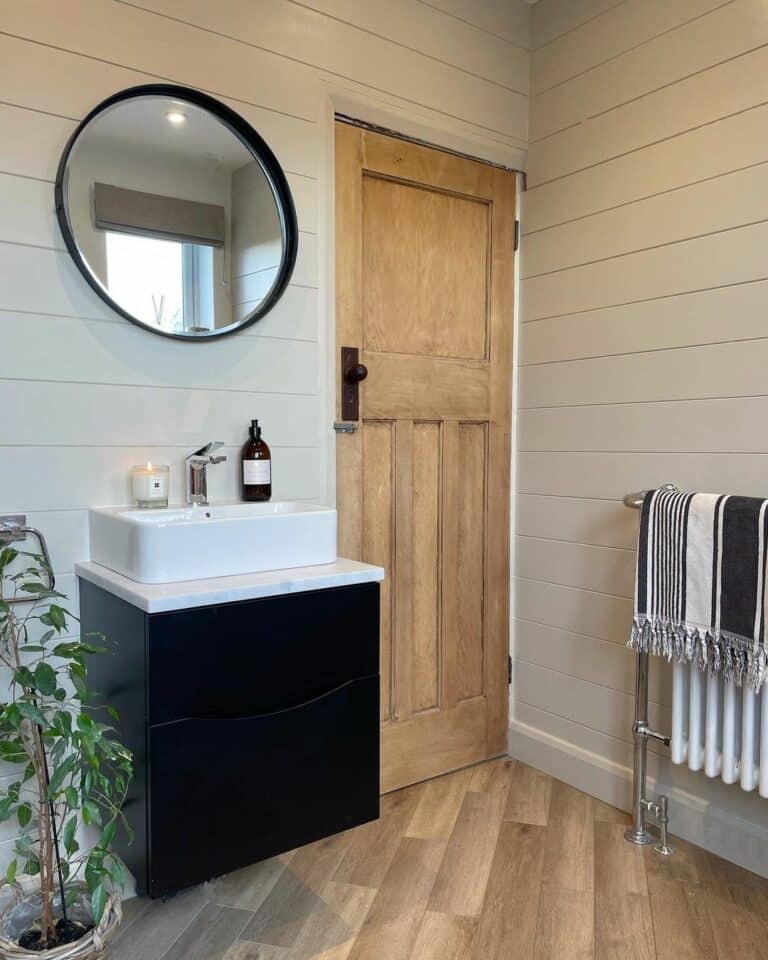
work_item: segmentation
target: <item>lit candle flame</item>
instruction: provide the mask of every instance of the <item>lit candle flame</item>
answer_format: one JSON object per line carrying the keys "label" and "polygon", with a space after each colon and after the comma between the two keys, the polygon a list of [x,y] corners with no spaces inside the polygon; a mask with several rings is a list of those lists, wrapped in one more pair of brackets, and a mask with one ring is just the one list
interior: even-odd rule
{"label": "lit candle flame", "polygon": [[146,465],[146,469],[149,471],[152,471],[152,464],[150,460],[148,460]]}

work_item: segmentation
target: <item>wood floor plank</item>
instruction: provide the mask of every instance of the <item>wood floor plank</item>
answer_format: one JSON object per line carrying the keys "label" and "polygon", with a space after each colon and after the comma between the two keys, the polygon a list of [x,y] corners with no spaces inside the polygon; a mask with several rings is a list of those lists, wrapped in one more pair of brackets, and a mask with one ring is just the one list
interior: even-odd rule
{"label": "wood floor plank", "polygon": [[227,951],[222,960],[288,960],[289,949],[247,941],[237,941]]}
{"label": "wood floor plank", "polygon": [[502,824],[471,955],[474,960],[528,960],[533,955],[544,852],[546,827],[508,821]]}
{"label": "wood floor plank", "polygon": [[208,903],[164,956],[164,960],[221,960],[240,935],[251,917],[250,912]]}
{"label": "wood floor plank", "polygon": [[559,781],[554,780],[546,838],[534,955],[537,960],[594,960],[594,865],[593,834],[594,830],[592,798]]}
{"label": "wood floor plank", "polygon": [[417,785],[381,797],[381,815],[379,820],[365,825],[353,831],[349,846],[332,879],[340,882],[379,888],[391,864],[401,839],[413,817],[425,786]]}
{"label": "wood floor plank", "polygon": [[285,960],[311,960],[316,957],[325,960],[346,960],[352,948],[355,939],[367,916],[376,893],[373,888],[329,881],[324,888],[322,895],[323,905],[308,918]]}
{"label": "wood floor plank", "polygon": [[422,922],[433,885],[445,851],[445,843],[442,841],[403,837],[393,860],[349,955],[350,960],[409,960]]}
{"label": "wood floor plank", "polygon": [[595,822],[620,823],[626,825],[631,824],[631,815],[598,799],[594,799],[594,818]]}
{"label": "wood floor plank", "polygon": [[429,901],[429,909],[434,912],[478,918],[480,914],[500,829],[509,780],[505,777],[503,782],[499,776],[493,781],[494,787],[486,792],[467,791]]}
{"label": "wood floor plank", "polygon": [[466,793],[474,772],[470,769],[440,777],[426,783],[412,818],[405,831],[406,836],[424,839],[449,839],[454,827]]}
{"label": "wood floor plank", "polygon": [[203,887],[197,887],[180,894],[165,902],[157,900],[151,902],[143,913],[138,922],[118,931],[118,935],[110,947],[109,960],[160,960],[173,945],[180,935],[207,904],[207,896]]}
{"label": "wood floor plank", "polygon": [[700,896],[704,898],[717,952],[718,960],[735,960],[748,957],[755,960],[766,960],[768,956],[768,880],[702,850],[696,850],[696,859]]}
{"label": "wood floor plank", "polygon": [[285,869],[290,858],[286,856],[277,856],[234,872],[210,882],[208,886],[210,899],[217,904],[249,910],[253,912],[257,911],[270,892]]}
{"label": "wood floor plank", "polygon": [[548,822],[553,779],[546,774],[527,765],[517,762],[512,773],[506,808],[504,812],[504,820],[546,826]]}
{"label": "wood floor plank", "polygon": [[595,827],[595,960],[654,960],[656,955],[650,903],[645,870],[645,857],[649,852],[624,840],[625,825],[621,822],[597,821]]}
{"label": "wood floor plank", "polygon": [[349,833],[336,835],[309,845],[298,850],[278,879],[242,934],[241,939],[278,946],[293,946],[304,924],[312,914],[325,908],[322,893],[325,886],[336,870],[350,842]]}
{"label": "wood floor plank", "polygon": [[651,854],[645,858],[646,871],[651,907],[657,958],[663,960],[712,960],[717,957],[717,949],[704,895],[706,874],[704,852],[683,841],[675,839],[677,851],[673,857],[662,857]]}
{"label": "wood floor plank", "polygon": [[411,955],[411,960],[466,960],[470,955],[470,951],[477,924],[476,918],[458,917],[427,911],[424,915],[417,939]]}

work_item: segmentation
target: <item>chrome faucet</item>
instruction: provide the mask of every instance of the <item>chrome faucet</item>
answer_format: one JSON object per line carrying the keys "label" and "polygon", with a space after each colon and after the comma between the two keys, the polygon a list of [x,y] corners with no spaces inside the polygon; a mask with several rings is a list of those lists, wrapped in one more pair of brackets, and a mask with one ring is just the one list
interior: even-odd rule
{"label": "chrome faucet", "polygon": [[186,504],[206,506],[209,504],[207,489],[207,466],[226,462],[227,456],[212,456],[213,452],[223,447],[224,443],[217,441],[212,441],[201,448],[186,458]]}

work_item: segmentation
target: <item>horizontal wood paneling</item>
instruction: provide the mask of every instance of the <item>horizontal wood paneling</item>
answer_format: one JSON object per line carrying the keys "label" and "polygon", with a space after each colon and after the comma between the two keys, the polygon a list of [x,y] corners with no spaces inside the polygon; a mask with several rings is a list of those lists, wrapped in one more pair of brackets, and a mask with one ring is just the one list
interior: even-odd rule
{"label": "horizontal wood paneling", "polygon": [[387,4],[361,3],[357,0],[301,0],[301,5],[352,24],[361,29],[448,64],[516,91],[527,93],[529,85],[530,59],[527,49],[527,16],[521,0],[516,0],[520,22],[520,33],[513,33],[514,41],[473,26],[469,21],[473,10],[464,10],[464,19],[460,20],[426,4],[408,0],[387,0]]}
{"label": "horizontal wood paneling", "polygon": [[183,444],[192,448],[206,438],[213,438],[233,445],[243,440],[250,410],[258,413],[271,446],[317,446],[319,413],[316,395],[292,396],[290,420],[284,416],[285,399],[272,393],[240,392],[225,390],[170,389],[154,386],[3,380],[0,384],[0,407],[4,415],[3,442],[9,444],[107,445],[111,444],[163,446]]}
{"label": "horizontal wood paneling", "polygon": [[614,356],[691,346],[760,339],[766,335],[764,315],[768,281],[756,282],[678,295],[526,323],[521,326],[521,363],[536,364],[590,357]]}
{"label": "horizontal wood paneling", "polygon": [[638,301],[671,296],[680,293],[749,282],[766,278],[768,267],[762,254],[768,239],[768,223],[753,225],[652,249],[523,281],[522,290],[528,320]]}
{"label": "horizontal wood paneling", "polygon": [[465,0],[418,0],[418,2],[446,12],[462,22],[467,22],[487,32],[505,39],[519,46],[529,47],[529,31],[530,11],[524,0],[475,0],[469,5]]}
{"label": "horizontal wood paneling", "polygon": [[517,560],[516,573],[521,578],[554,583],[621,597],[631,598],[633,593],[635,570],[635,552],[631,550],[522,536],[517,541]]}
{"label": "horizontal wood paneling", "polygon": [[[532,92],[536,94],[583,74],[602,62],[612,59],[718,7],[726,4],[729,0],[675,0],[674,4],[666,0],[626,0],[626,2],[606,11],[539,50],[532,62],[531,78]],[[592,104],[586,96],[581,103]]]}
{"label": "horizontal wood paneling", "polygon": [[[462,103],[464,115],[479,126],[524,139],[527,135],[527,98],[524,93],[512,91],[424,56],[403,46],[386,42],[371,34],[297,4],[289,4],[284,0],[231,0],[226,4],[213,5],[204,0],[140,0],[138,5],[144,10],[165,15],[151,18],[148,29],[155,23],[185,23],[236,39],[258,54],[265,48],[290,59],[292,64],[300,63],[419,104],[444,113],[446,102]],[[294,107],[287,111],[302,116],[301,111]]]}
{"label": "horizontal wood paneling", "polygon": [[[585,45],[577,32],[551,46],[570,46],[577,56],[569,64],[567,54],[553,63],[555,75],[572,71],[577,62],[583,69],[570,73],[571,82],[558,84],[537,96],[530,139],[537,140],[582,120],[587,116],[594,116],[757,47],[765,42],[768,23],[761,0],[676,0],[675,4],[662,0],[634,0],[594,21],[588,28],[592,41],[598,27],[612,34],[610,42]],[[642,22],[640,33],[633,29],[639,18]],[[616,56],[624,50],[625,56]]]}
{"label": "horizontal wood paneling", "polygon": [[699,399],[717,397],[758,396],[766,391],[765,371],[768,364],[768,339],[758,339],[604,357],[534,365],[521,369],[521,407],[616,403],[635,401]]}
{"label": "horizontal wood paneling", "polygon": [[563,132],[530,144],[529,157],[529,177],[531,185],[536,185],[649,145],[762,103],[768,100],[768,49],[761,48],[663,88],[606,113],[589,119]]}
{"label": "horizontal wood paneling", "polygon": [[556,272],[571,267],[722,231],[768,219],[768,163],[762,163],[746,169],[726,174],[716,179],[697,183],[528,235],[521,263],[522,275],[528,277]]}
{"label": "horizontal wood paneling", "polygon": [[[626,646],[563,630],[531,621],[518,620],[515,625],[515,650],[517,659],[530,664],[556,671],[630,695],[634,695],[636,654]],[[671,668],[661,660],[655,660],[653,670],[649,671],[649,695],[651,700],[664,706],[671,707]]]}
{"label": "horizontal wood paneling", "polygon": [[523,619],[547,624],[568,631],[583,634],[619,644],[625,644],[630,632],[632,613],[632,601],[628,598],[616,597],[561,585],[518,578],[516,582],[517,616]]}
{"label": "horizontal wood paneling", "polygon": [[[634,696],[596,683],[520,661],[516,667],[515,690],[521,701],[542,710],[550,710],[554,714],[588,727],[593,730],[632,743],[632,726],[634,715]],[[649,705],[649,721],[654,730],[669,730],[671,721],[669,709],[650,700]],[[652,742],[649,747],[656,753],[662,753],[664,748]]]}
{"label": "horizontal wood paneling", "polygon": [[571,0],[538,0],[531,10],[531,44],[535,49],[550,43],[558,37],[575,29],[608,10],[626,1],[624,0],[584,0],[576,4]]}
{"label": "horizontal wood paneling", "polygon": [[638,200],[763,162],[768,154],[768,106],[758,105],[615,158],[601,160],[595,165],[553,181],[532,187],[522,197],[523,219],[523,236],[556,224],[566,223],[602,210],[623,206]]}
{"label": "horizontal wood paneling", "polygon": [[636,403],[523,410],[520,414],[519,444],[522,451],[583,451],[674,452],[678,451],[723,453],[760,452],[765,448],[765,438],[756,426],[768,418],[768,397]]}
{"label": "horizontal wood paneling", "polygon": [[[4,463],[13,463],[13,470],[4,470],[0,478],[0,497],[5,513],[73,510],[84,511],[91,507],[124,504],[130,501],[130,469],[134,464],[146,462],[148,455],[155,463],[171,465],[170,500],[176,504],[184,501],[184,460],[190,451],[189,445],[155,446],[143,440],[135,445],[80,446],[75,449],[59,446],[0,446],[0,457]],[[275,499],[312,499],[318,488],[317,478],[322,469],[322,454],[319,448],[282,447],[273,442],[273,490]],[[242,442],[224,448],[228,461],[209,471],[209,494],[213,502],[237,500],[239,496],[239,473],[237,460]],[[45,518],[40,518],[40,529],[46,532]],[[88,559],[87,553],[72,559]],[[88,520],[83,512],[83,523]]]}
{"label": "horizontal wood paneling", "polygon": [[621,507],[620,501],[626,492],[655,487],[667,482],[674,482],[684,489],[714,492],[727,490],[750,496],[764,496],[768,487],[768,452],[748,454],[676,453],[631,453],[623,452],[589,453],[572,452],[560,453],[521,453],[518,462],[518,492],[555,496],[615,500],[617,508]]}
{"label": "horizontal wood paneling", "polygon": [[[639,515],[620,503],[626,493],[674,482],[684,489],[765,496],[768,489],[768,443],[760,427],[768,414],[764,369],[768,360],[768,270],[766,266],[768,165],[768,12],[760,0],[630,0],[610,6],[597,0],[541,0],[533,14],[534,43],[529,184],[523,207],[519,399],[515,658],[515,718],[561,743],[562,752],[585,750],[604,761],[631,768],[635,655],[626,647],[632,619],[634,562]],[[752,798],[669,764],[667,749],[652,744],[651,770],[708,806],[719,803],[750,821],[762,815]],[[669,731],[670,667],[657,657],[651,663],[651,726]]]}
{"label": "horizontal wood paneling", "polygon": [[634,550],[638,540],[638,527],[637,514],[614,501],[581,499],[563,496],[543,496],[532,494],[517,494],[517,532],[522,536],[558,540],[574,543]]}

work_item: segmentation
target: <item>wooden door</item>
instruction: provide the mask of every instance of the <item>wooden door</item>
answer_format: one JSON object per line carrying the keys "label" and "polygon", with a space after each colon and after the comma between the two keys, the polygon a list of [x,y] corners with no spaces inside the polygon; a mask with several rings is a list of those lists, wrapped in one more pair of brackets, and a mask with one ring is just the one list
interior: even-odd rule
{"label": "wooden door", "polygon": [[361,386],[359,429],[337,435],[337,478],[340,554],[386,567],[386,580],[382,586],[381,666],[382,790],[387,791],[505,752],[507,736],[510,452],[515,194],[515,174],[338,122],[336,128],[336,346],[358,347],[369,372]]}

